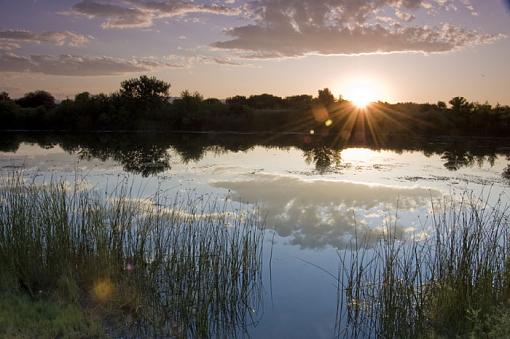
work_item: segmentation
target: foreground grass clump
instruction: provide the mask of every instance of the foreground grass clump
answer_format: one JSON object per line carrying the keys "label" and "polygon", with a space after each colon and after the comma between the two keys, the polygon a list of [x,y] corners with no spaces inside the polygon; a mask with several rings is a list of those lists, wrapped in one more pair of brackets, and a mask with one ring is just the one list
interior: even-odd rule
{"label": "foreground grass clump", "polygon": [[93,191],[80,189],[78,183],[70,188],[63,181],[37,185],[16,174],[2,183],[0,190],[0,288],[3,293],[21,293],[35,301],[57,300],[63,305],[74,305],[101,315],[109,331],[126,336],[196,336],[200,337],[232,335],[245,330],[258,306],[263,232],[258,215],[252,211],[232,210],[228,204],[215,200],[183,198],[178,197],[170,203],[159,196],[145,200],[132,198],[128,185],[120,183],[111,195],[101,196]]}
{"label": "foreground grass clump", "polygon": [[432,230],[425,240],[402,241],[398,239],[393,226],[388,226],[385,238],[374,248],[369,248],[359,241],[354,251],[340,256],[342,264],[340,284],[344,291],[340,297],[342,305],[347,305],[339,313],[345,326],[339,334],[355,337],[411,338],[496,337],[506,338],[510,336],[510,268],[509,217],[508,208],[500,201],[491,206],[487,201],[466,194],[460,197],[452,196],[433,203]]}
{"label": "foreground grass clump", "polygon": [[76,305],[72,304],[63,305],[53,301],[43,300],[32,300],[28,295],[22,295],[2,294],[0,297],[0,337],[5,338],[75,338],[86,337],[90,338],[99,337],[103,337],[105,333],[99,320]]}

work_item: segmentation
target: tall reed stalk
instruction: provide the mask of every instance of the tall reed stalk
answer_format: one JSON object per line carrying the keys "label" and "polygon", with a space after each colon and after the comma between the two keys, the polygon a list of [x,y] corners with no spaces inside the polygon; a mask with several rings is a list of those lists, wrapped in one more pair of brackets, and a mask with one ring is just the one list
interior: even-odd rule
{"label": "tall reed stalk", "polygon": [[453,195],[445,197],[439,201],[433,201],[431,214],[432,230],[427,238],[404,241],[397,236],[394,225],[387,225],[385,236],[375,247],[369,247],[359,238],[353,245],[353,250],[340,252],[339,294],[339,336],[393,338],[486,336],[491,333],[495,315],[502,309],[507,309],[510,296],[509,208],[500,199],[492,206],[488,200],[467,193],[460,196]]}
{"label": "tall reed stalk", "polygon": [[260,299],[263,229],[260,217],[254,209],[233,208],[227,201],[194,197],[177,197],[170,201],[160,196],[149,199],[134,199],[128,185],[120,184],[110,193],[104,196],[92,190],[81,189],[77,183],[70,186],[63,181],[53,180],[44,184],[36,184],[18,173],[4,180],[0,186],[0,290],[26,293],[35,299],[47,296],[54,296],[99,310],[115,320],[115,330],[133,335],[187,337],[234,336],[245,331],[247,327],[255,318]]}

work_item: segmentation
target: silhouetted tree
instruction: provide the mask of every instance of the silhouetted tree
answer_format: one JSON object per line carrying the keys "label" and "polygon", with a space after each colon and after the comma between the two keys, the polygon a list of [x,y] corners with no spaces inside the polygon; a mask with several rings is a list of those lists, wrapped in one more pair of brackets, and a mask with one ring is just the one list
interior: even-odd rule
{"label": "silhouetted tree", "polygon": [[20,110],[13,100],[11,100],[7,92],[0,92],[0,124],[5,128],[13,128],[17,127],[16,124],[16,118],[19,114],[18,110]]}
{"label": "silhouetted tree", "polygon": [[132,99],[136,99],[144,101],[157,101],[161,102],[167,99],[171,85],[169,83],[159,80],[154,77],[150,77],[143,75],[138,78],[129,79],[122,82],[120,92],[121,96],[127,98]]}
{"label": "silhouetted tree", "polygon": [[0,102],[3,101],[9,101],[11,100],[8,93],[4,91],[0,92]]}
{"label": "silhouetted tree", "polygon": [[277,109],[282,107],[283,105],[283,99],[280,97],[264,93],[266,94],[256,95],[250,96],[247,100],[247,105],[254,108],[263,109]]}
{"label": "silhouetted tree", "polygon": [[203,103],[207,105],[220,105],[222,104],[221,100],[220,100],[216,98],[208,98],[204,100],[203,99]]}
{"label": "silhouetted tree", "polygon": [[310,108],[313,99],[311,95],[298,95],[294,96],[290,96],[285,98],[285,105],[290,108],[301,109],[306,109]]}
{"label": "silhouetted tree", "polygon": [[471,105],[467,100],[466,98],[462,97],[453,97],[449,102],[452,107],[452,110],[456,112],[461,112],[465,111],[469,109]]}
{"label": "silhouetted tree", "polygon": [[77,94],[75,97],[75,102],[78,103],[85,103],[89,101],[91,97],[90,93],[88,92],[84,92]]}
{"label": "silhouetted tree", "polygon": [[442,110],[448,109],[447,108],[447,106],[445,102],[443,101],[438,101],[437,103],[437,107]]}
{"label": "silhouetted tree", "polygon": [[318,91],[318,99],[317,97],[318,102],[326,107],[327,107],[335,103],[335,98],[334,96],[328,88],[324,88],[324,89]]}
{"label": "silhouetted tree", "polygon": [[247,98],[244,96],[235,96],[226,99],[226,104],[231,105],[241,105],[239,106],[247,105]]}
{"label": "silhouetted tree", "polygon": [[203,100],[203,96],[198,92],[196,91],[192,93],[188,90],[184,90],[181,94],[181,98],[174,100],[173,104],[178,110],[186,112],[196,112],[198,111]]}
{"label": "silhouetted tree", "polygon": [[54,97],[49,93],[45,91],[39,90],[40,91],[30,92],[26,94],[21,98],[17,99],[16,102],[20,107],[27,108],[37,108],[42,106],[47,109],[51,109],[56,106],[56,102]]}

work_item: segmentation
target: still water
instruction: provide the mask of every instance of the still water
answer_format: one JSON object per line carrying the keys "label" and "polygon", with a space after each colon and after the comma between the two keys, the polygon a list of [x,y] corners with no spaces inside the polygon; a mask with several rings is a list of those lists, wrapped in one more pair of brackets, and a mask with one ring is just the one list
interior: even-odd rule
{"label": "still water", "polygon": [[339,269],[338,251],[347,248],[355,234],[377,242],[384,234],[384,225],[393,224],[405,238],[426,238],[430,225],[431,202],[445,195],[469,192],[486,197],[493,202],[499,199],[510,203],[508,188],[510,183],[510,140],[446,140],[396,141],[383,145],[332,145],[306,136],[218,135],[181,135],[99,134],[79,136],[67,135],[52,135],[6,134],[0,138],[0,170],[3,177],[15,170],[23,170],[24,174],[37,180],[64,179],[70,181],[83,180],[89,188],[107,191],[123,180],[128,181],[137,197],[149,197],[158,192],[170,197],[183,196],[226,198],[236,203],[258,206],[266,221],[267,232],[264,256],[262,303],[254,312],[253,320],[248,329],[249,335],[256,338],[330,338],[336,335],[338,298],[336,277]]}

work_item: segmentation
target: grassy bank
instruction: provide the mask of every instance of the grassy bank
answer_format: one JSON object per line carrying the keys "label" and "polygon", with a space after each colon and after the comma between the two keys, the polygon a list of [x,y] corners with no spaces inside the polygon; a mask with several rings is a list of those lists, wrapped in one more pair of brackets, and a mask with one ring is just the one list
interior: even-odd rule
{"label": "grassy bank", "polygon": [[355,243],[356,251],[340,253],[342,265],[339,277],[342,290],[340,297],[347,307],[339,311],[341,325],[339,334],[354,337],[417,338],[506,338],[510,337],[510,284],[509,209],[500,201],[491,206],[486,200],[466,194],[461,196],[452,196],[433,203],[432,230],[425,240],[402,241],[398,239],[391,224],[387,228],[386,237],[374,248],[365,247],[361,238]]}
{"label": "grassy bank", "polygon": [[[14,175],[2,183],[0,190],[0,287],[2,295],[7,296],[0,306],[0,321],[8,321],[15,326],[8,331],[25,330],[22,325],[29,323],[34,312],[45,318],[54,307],[55,313],[49,320],[41,319],[32,322],[44,321],[50,332],[60,328],[60,335],[66,336],[73,331],[82,331],[83,336],[110,334],[137,336],[170,336],[183,337],[191,335],[199,337],[233,335],[245,331],[255,314],[259,300],[262,238],[263,234],[259,216],[252,210],[234,210],[227,202],[213,199],[178,197],[170,201],[158,196],[148,199],[134,199],[127,186],[121,183],[109,194],[104,195],[62,182],[36,184],[19,175]],[[25,307],[26,319],[8,320],[9,308]],[[59,319],[59,312],[75,319]],[[75,322],[91,326],[75,328]]]}

